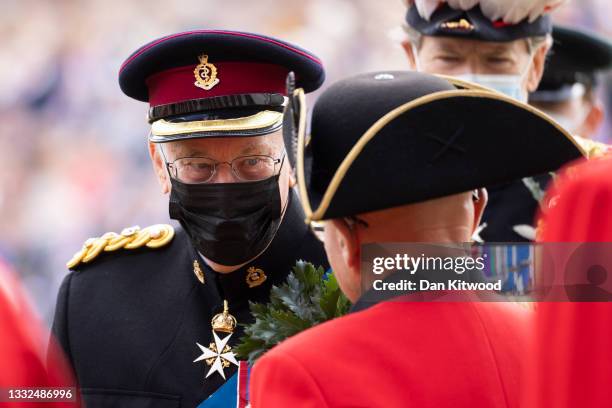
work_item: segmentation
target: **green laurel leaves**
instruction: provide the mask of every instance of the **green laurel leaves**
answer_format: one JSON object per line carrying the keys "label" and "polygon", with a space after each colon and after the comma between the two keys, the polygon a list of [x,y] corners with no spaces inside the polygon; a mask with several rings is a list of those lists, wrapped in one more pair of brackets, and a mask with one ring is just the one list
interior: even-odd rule
{"label": "green laurel leaves", "polygon": [[316,325],[347,313],[350,306],[348,299],[343,295],[333,274],[326,275],[324,269],[303,261],[297,261],[286,282],[279,286],[274,286],[271,291],[269,304],[250,303],[250,308],[255,320],[253,324],[246,326],[244,335],[240,343],[234,350],[241,359],[246,359],[252,364],[265,352],[283,340]]}

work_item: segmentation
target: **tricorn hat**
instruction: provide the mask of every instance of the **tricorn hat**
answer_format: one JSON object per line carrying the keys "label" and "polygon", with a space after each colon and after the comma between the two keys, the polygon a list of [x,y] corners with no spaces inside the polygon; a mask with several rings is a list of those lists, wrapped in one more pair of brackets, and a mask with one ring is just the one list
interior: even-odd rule
{"label": "tricorn hat", "polygon": [[[304,96],[300,89],[293,90],[285,114],[289,125],[283,129],[286,145],[296,147],[288,156],[296,165],[301,198],[308,222],[354,215],[424,201],[556,170],[565,163],[582,156],[584,151],[565,130],[543,113],[528,105],[478,86],[451,78],[407,71],[390,71],[362,74],[337,82],[320,95],[313,109],[310,136],[306,135],[306,109]],[[308,152],[312,154],[312,162],[304,160]]]}

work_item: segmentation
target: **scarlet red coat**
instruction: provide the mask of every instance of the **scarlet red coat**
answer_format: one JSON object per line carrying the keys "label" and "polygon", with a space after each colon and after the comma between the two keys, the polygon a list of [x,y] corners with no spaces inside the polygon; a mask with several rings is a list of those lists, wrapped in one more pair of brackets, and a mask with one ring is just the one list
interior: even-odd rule
{"label": "scarlet red coat", "polygon": [[[53,341],[49,346],[48,361],[45,351],[49,336],[32,310],[23,291],[15,278],[0,259],[0,389],[6,392],[10,389],[22,389],[28,387],[66,387],[74,385],[69,369],[63,357]],[[30,403],[21,400],[12,402],[0,402],[0,407],[17,408],[35,407],[45,405],[56,407],[67,407],[76,408],[78,403],[56,403],[52,404]]]}
{"label": "scarlet red coat", "polygon": [[[529,385],[526,389],[527,408],[552,407],[559,408],[582,407],[612,407],[612,313],[612,303],[542,303],[537,306],[535,333],[535,344],[529,370]],[[612,157],[570,166],[559,179],[555,186],[547,195],[547,202],[552,204],[542,219],[540,242],[599,242],[612,243]],[[556,260],[561,264],[565,260]]]}
{"label": "scarlet red coat", "polygon": [[529,311],[515,304],[495,303],[423,303],[388,301],[310,329],[284,342],[267,353],[255,364],[251,381],[251,403],[253,408],[286,407],[418,407],[422,408],[435,407],[518,407],[521,385],[522,355],[526,348]]}

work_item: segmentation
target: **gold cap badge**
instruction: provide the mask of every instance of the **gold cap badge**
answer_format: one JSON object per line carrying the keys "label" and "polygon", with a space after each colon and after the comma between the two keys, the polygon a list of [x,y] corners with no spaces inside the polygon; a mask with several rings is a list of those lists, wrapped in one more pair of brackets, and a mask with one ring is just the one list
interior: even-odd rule
{"label": "gold cap badge", "polygon": [[216,66],[208,62],[208,55],[200,55],[199,58],[200,64],[198,64],[194,70],[194,75],[196,80],[194,84],[195,86],[205,90],[209,90],[216,86],[220,81],[217,77],[217,70]]}
{"label": "gold cap badge", "polygon": [[463,18],[462,18],[458,21],[453,21],[445,22],[441,24],[441,28],[444,29],[459,31],[470,32],[475,30],[475,28],[473,24],[467,20]]}

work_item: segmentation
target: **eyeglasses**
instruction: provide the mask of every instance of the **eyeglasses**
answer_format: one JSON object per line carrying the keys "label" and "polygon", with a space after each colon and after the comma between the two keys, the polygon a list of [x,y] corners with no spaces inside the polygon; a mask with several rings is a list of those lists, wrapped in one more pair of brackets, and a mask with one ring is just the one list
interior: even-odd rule
{"label": "eyeglasses", "polygon": [[167,164],[170,175],[177,180],[189,184],[209,183],[213,179],[219,164],[226,164],[230,166],[235,177],[242,181],[259,181],[270,177],[276,174],[276,167],[285,158],[275,159],[266,155],[250,155],[236,157],[230,162],[222,162],[204,157],[184,157]]}

